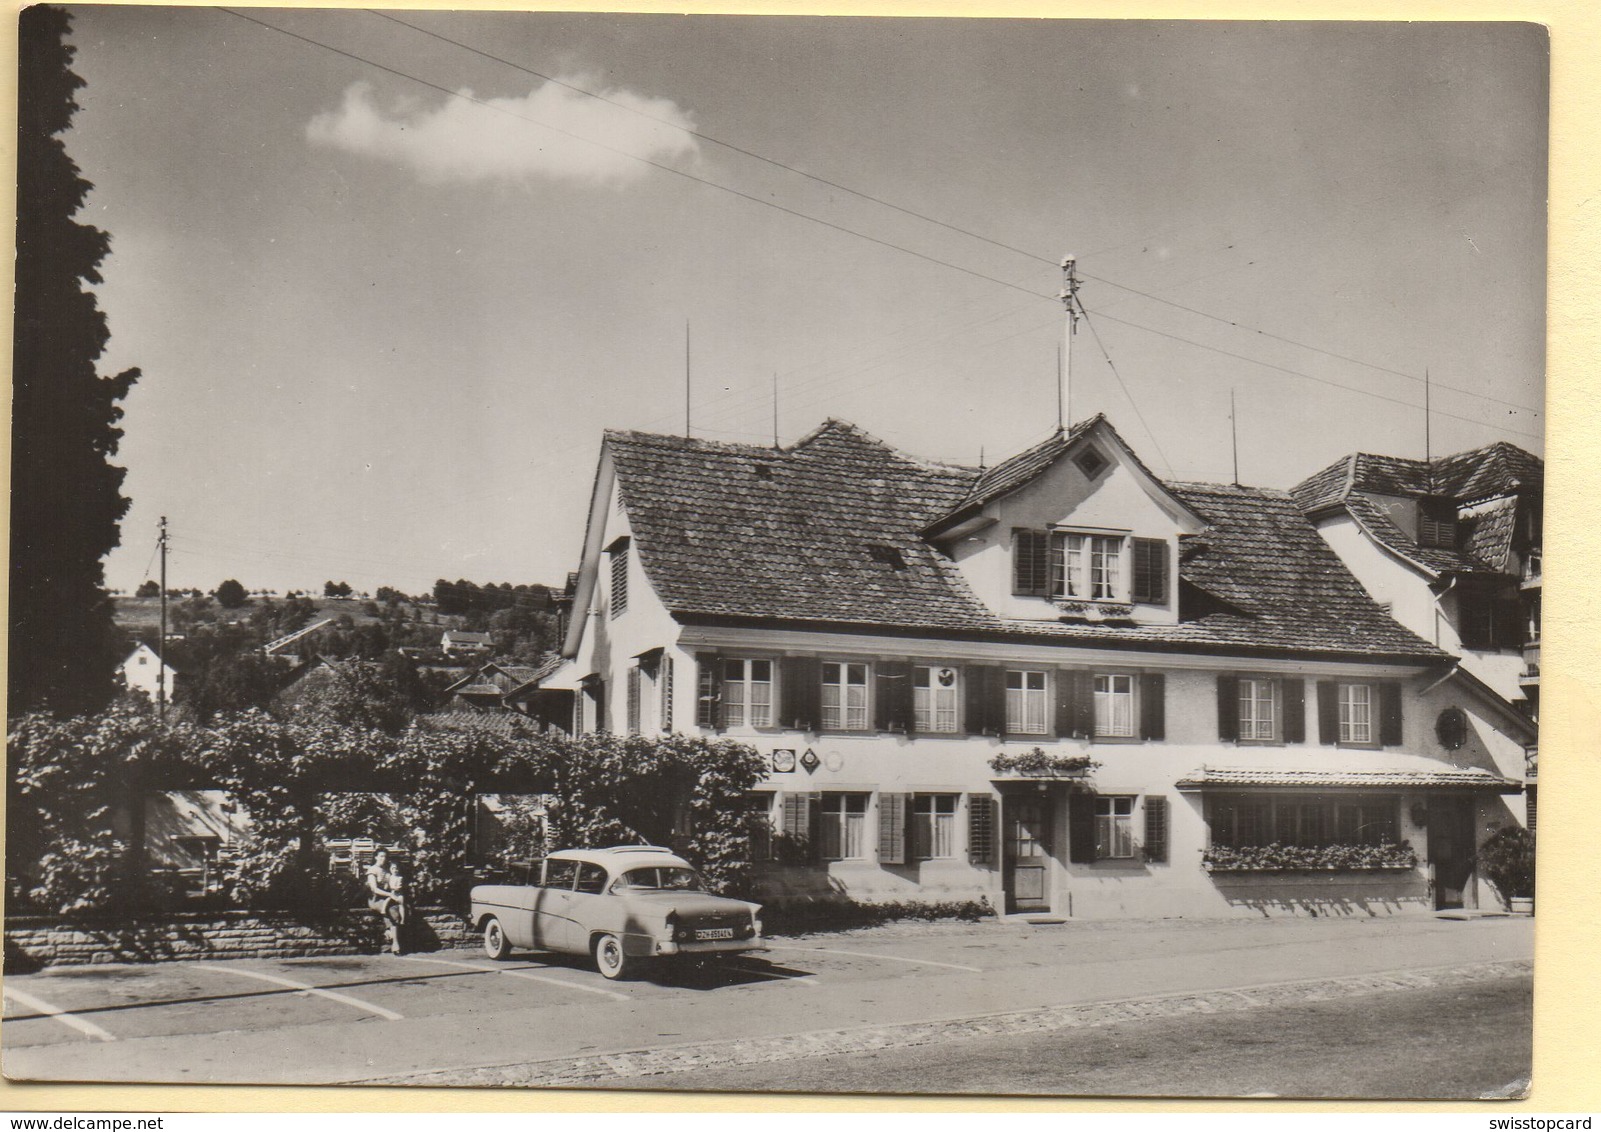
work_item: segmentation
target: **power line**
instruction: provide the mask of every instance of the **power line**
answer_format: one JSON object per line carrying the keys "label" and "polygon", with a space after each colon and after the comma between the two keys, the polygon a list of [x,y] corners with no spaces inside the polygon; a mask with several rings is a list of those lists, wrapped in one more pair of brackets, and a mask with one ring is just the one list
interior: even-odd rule
{"label": "power line", "polygon": [[1146,433],[1150,438],[1170,477],[1175,475],[1174,469],[1165,454],[1156,435],[1147,422],[1134,397],[1110,356],[1093,322],[1080,301],[1077,308],[1084,315],[1085,323],[1113,374],[1124,393]]}
{"label": "power line", "polygon": [[587,89],[377,10],[367,9],[369,13],[534,77],[597,100],[758,161],[900,213],[1007,251],[1044,262],[1051,262],[1031,252],[928,215],[766,156],[693,128],[687,127]]}
{"label": "power line", "polygon": [[[1344,385],[1334,381],[1225,350],[1111,315],[1103,313],[1099,317],[1164,337],[1189,344],[1218,354],[1315,382],[1413,409],[1422,408],[1416,404],[1353,386]],[[1540,434],[1510,428],[1503,424],[1437,411],[1436,415],[1447,417],[1487,428],[1493,428],[1536,439],[1544,439]]]}
{"label": "power line", "polygon": [[[843,226],[754,195],[694,175],[685,171],[594,140],[535,119],[520,115],[482,99],[451,89],[409,73],[305,35],[260,20],[233,9],[218,7],[219,11],[312,46],[318,47],[347,59],[376,69],[405,80],[414,82],[452,98],[457,98],[507,116],[642,163],[651,167],[783,213],[847,235],[855,236],[877,245],[899,251],[936,265],[945,267],[1037,298],[1056,301],[1055,296],[1033,291],[1027,287],[935,257],[897,243]],[[1262,331],[1155,295],[1122,285],[1101,277],[1086,275],[1098,281],[1225,324],[1237,329],[1251,330],[1262,335],[1275,338],[1286,343],[1416,381],[1417,377],[1400,371],[1392,370],[1343,355],[1334,354],[1317,346]],[[1409,403],[1356,387],[1344,385],[1278,366],[1202,344],[1190,339],[1109,315],[1105,315],[1109,320],[1118,322],[1245,361],[1289,373],[1351,392],[1362,393],[1383,400],[1412,407]],[[965,229],[926,217],[862,193],[839,186],[834,186],[883,205],[932,222],[989,243],[997,242]],[[1039,262],[1055,264],[1045,257],[1006,245],[996,244]],[[1501,427],[1490,422],[1444,413],[1440,415],[1487,427]],[[782,166],[799,175],[815,179],[830,185],[835,184],[788,166]],[[406,26],[420,32],[452,43],[456,42],[406,23]],[[1471,396],[1485,396],[1471,391],[1444,385],[1440,386]],[[1523,411],[1538,412],[1530,408],[1506,402],[1499,402]],[[1538,434],[1509,429],[1516,434],[1538,438]],[[454,44],[470,51],[478,51],[465,44]],[[503,60],[497,60],[511,66],[518,66]],[[752,154],[764,161],[771,160]],[[580,91],[596,97],[592,92]],[[775,166],[783,164],[773,160]]]}
{"label": "power line", "polygon": [[561,128],[514,112],[463,92],[453,90],[420,77],[324,42],[259,20],[233,9],[220,7],[216,10],[403,79],[414,82],[444,94],[639,162],[662,171],[827,228],[871,242],[962,273],[1043,299],[1052,298],[1022,285],[962,266],[893,242],[852,229],[716,182]]}
{"label": "power line", "polygon": [[[1331,350],[1257,328],[1220,316],[1086,272],[1085,277],[1113,287],[1184,311],[1274,340],[1314,351],[1321,354],[1422,384],[1426,380],[1412,374],[1343,354]],[[1440,383],[1433,383],[1444,389],[1494,402],[1519,410],[1538,414],[1540,410],[1518,403]]]}

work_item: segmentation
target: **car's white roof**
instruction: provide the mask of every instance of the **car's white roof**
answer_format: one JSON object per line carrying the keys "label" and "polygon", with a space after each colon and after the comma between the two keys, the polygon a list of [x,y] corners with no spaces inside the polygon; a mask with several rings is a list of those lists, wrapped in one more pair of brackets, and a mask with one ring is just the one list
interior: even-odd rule
{"label": "car's white roof", "polygon": [[688,862],[665,847],[638,845],[626,845],[606,848],[558,850],[549,854],[547,859],[572,860],[601,864],[611,870],[636,866],[664,865],[691,868]]}

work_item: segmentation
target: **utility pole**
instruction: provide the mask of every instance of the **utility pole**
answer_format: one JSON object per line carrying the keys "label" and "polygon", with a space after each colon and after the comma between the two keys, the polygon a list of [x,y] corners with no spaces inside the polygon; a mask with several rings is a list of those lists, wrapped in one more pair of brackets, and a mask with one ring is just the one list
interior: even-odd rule
{"label": "utility pole", "polygon": [[1079,282],[1076,277],[1076,258],[1070,254],[1062,259],[1063,285],[1059,297],[1063,302],[1067,317],[1064,335],[1062,363],[1060,367],[1059,413],[1058,430],[1063,432],[1071,424],[1071,347],[1079,316],[1078,297]]}
{"label": "utility pole", "polygon": [[158,547],[160,556],[160,621],[158,647],[158,693],[157,698],[158,720],[164,719],[166,700],[166,675],[165,652],[167,637],[167,605],[168,597],[167,574],[167,559],[168,541],[167,518],[162,516],[159,523]]}

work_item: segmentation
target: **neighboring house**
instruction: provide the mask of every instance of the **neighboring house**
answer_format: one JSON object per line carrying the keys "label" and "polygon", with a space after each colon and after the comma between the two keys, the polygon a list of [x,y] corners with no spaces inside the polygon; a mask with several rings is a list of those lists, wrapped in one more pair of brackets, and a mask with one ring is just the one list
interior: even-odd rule
{"label": "neighboring house", "polygon": [[441,638],[440,651],[447,655],[481,655],[489,652],[493,646],[489,633],[450,629],[444,631]]}
{"label": "neighboring house", "polygon": [[[576,692],[576,730],[717,735],[755,746],[772,768],[751,805],[770,819],[775,837],[761,851],[766,890],[886,899],[984,899],[1009,912],[1087,917],[1382,912],[1492,903],[1474,868],[1475,845],[1495,826],[1522,819],[1520,774],[1533,725],[1369,598],[1285,491],[1158,480],[1099,415],[987,471],[936,464],[904,454],[849,424],[831,420],[790,448],[774,449],[628,432],[607,432],[597,469],[564,664],[541,685]],[[1286,872],[1258,867],[1292,862],[1279,843],[1324,868]],[[1100,764],[1075,773],[1072,758]]]}
{"label": "neighboring house", "polygon": [[130,690],[138,690],[145,693],[153,703],[164,695],[166,702],[171,703],[177,683],[181,676],[180,671],[169,662],[164,663],[156,651],[141,641],[119,666],[123,681]]}
{"label": "neighboring house", "polygon": [[544,730],[569,730],[572,718],[571,693],[540,688],[540,682],[562,665],[561,656],[550,656],[538,666],[519,665],[491,661],[444,689],[449,711],[495,711],[514,712],[532,719]]}
{"label": "neighboring house", "polygon": [[[1305,514],[1364,587],[1404,625],[1460,659],[1462,666],[1531,718],[1538,720],[1541,626],[1543,461],[1510,443],[1502,442],[1429,461],[1354,453],[1301,482],[1292,492]],[[1527,756],[1528,801],[1532,816],[1538,752],[1531,741]]]}

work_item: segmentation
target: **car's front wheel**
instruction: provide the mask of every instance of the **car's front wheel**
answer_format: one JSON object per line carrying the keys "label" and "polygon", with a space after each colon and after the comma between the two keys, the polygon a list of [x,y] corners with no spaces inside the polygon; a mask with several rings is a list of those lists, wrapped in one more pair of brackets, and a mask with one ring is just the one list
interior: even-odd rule
{"label": "car's front wheel", "polygon": [[498,919],[491,917],[485,922],[483,930],[483,944],[486,955],[493,960],[503,960],[510,956],[511,946]]}
{"label": "car's front wheel", "polygon": [[613,934],[604,934],[596,938],[594,945],[594,957],[597,968],[604,977],[610,980],[622,979],[633,973],[639,963],[626,954],[621,939]]}

